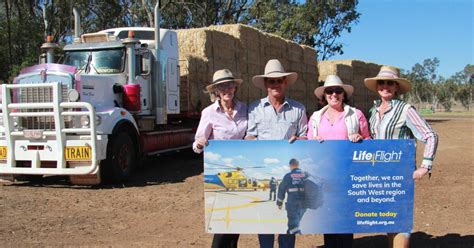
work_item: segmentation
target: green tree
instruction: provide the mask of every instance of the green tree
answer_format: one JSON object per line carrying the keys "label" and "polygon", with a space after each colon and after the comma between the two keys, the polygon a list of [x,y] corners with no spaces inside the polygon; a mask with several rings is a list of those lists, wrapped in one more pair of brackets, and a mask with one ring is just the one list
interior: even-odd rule
{"label": "green tree", "polygon": [[346,1],[333,0],[323,1],[307,1],[301,4],[297,1],[287,1],[272,0],[268,1],[255,1],[249,10],[249,14],[246,18],[246,23],[267,32],[274,33],[290,40],[316,48],[318,60],[325,60],[337,54],[343,54],[343,44],[337,41],[340,36],[345,32],[351,33],[351,25],[357,23],[360,16],[356,9],[358,1],[354,0]]}
{"label": "green tree", "polygon": [[440,78],[438,82],[436,84],[434,88],[435,88],[436,97],[441,105],[442,105],[446,112],[451,112],[451,108],[455,97],[455,93],[457,89],[457,85],[455,83],[452,79],[445,80],[444,78]]}
{"label": "green tree", "polygon": [[440,62],[438,58],[434,57],[433,59],[425,59],[422,64],[417,63],[412,67],[411,71],[407,71],[405,75],[402,76],[406,77],[412,84],[412,91],[409,92],[406,97],[415,99],[417,103],[421,104],[425,102],[426,103],[431,103],[431,108],[435,110],[439,100],[436,93],[435,95],[436,89],[434,83],[438,78],[436,71],[438,67]]}
{"label": "green tree", "polygon": [[473,101],[474,89],[474,65],[469,64],[465,66],[464,70],[459,72],[452,76],[452,80],[458,85],[457,89],[455,93],[455,99],[461,102],[462,105],[468,110],[470,109],[470,105]]}
{"label": "green tree", "polygon": [[37,61],[39,54],[39,47],[43,41],[43,25],[40,10],[34,1],[28,1],[24,0],[12,1],[5,0],[0,3],[0,54],[3,54],[0,57],[0,81],[11,82],[22,65],[29,65],[29,61]]}

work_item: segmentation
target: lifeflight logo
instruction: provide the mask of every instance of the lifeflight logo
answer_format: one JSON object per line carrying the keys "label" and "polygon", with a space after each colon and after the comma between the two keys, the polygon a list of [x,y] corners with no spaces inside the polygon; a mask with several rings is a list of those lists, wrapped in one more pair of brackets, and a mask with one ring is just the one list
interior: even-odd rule
{"label": "lifeflight logo", "polygon": [[366,162],[367,163],[372,163],[372,166],[373,165],[378,162],[400,162],[402,154],[402,151],[396,152],[395,151],[389,152],[381,150],[378,150],[374,152],[362,151],[354,151],[353,156],[353,162],[362,163]]}

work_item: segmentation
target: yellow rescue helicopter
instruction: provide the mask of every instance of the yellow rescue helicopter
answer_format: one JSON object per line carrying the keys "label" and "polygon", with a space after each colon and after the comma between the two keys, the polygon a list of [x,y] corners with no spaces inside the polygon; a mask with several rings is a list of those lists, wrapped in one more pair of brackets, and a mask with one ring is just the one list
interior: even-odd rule
{"label": "yellow rescue helicopter", "polygon": [[215,165],[223,167],[207,167],[206,170],[228,170],[223,172],[219,172],[216,174],[212,174],[204,175],[205,189],[225,189],[226,191],[233,190],[255,190],[259,189],[266,190],[269,186],[269,180],[260,180],[247,176],[243,171],[245,167],[245,169],[254,168],[266,168],[261,166],[246,167],[232,166],[220,164],[205,162],[209,165]]}

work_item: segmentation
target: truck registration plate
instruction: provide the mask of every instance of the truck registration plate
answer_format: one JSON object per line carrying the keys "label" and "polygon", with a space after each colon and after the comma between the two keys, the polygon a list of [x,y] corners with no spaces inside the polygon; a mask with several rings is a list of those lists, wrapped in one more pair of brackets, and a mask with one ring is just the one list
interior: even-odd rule
{"label": "truck registration plate", "polygon": [[92,155],[91,148],[87,146],[70,146],[65,148],[65,157],[67,161],[87,161],[92,159]]}
{"label": "truck registration plate", "polygon": [[24,133],[24,137],[30,139],[41,139],[43,136],[43,131],[41,130],[24,130],[23,133]]}
{"label": "truck registration plate", "polygon": [[0,159],[6,159],[7,157],[7,147],[5,146],[0,146]]}

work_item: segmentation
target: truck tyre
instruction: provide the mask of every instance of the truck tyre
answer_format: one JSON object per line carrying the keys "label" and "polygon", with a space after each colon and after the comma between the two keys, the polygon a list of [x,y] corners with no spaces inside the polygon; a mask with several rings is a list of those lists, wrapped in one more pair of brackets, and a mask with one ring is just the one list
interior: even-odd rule
{"label": "truck tyre", "polygon": [[130,176],[132,172],[135,168],[137,160],[136,152],[136,148],[134,147],[132,139],[128,133],[124,132],[116,133],[109,142],[107,153],[107,158],[105,162],[105,168],[100,172],[103,173],[103,178],[105,182],[110,182],[114,183],[123,182],[127,180]]}

